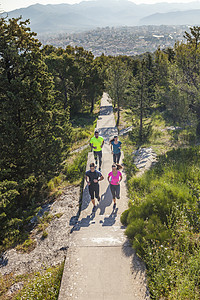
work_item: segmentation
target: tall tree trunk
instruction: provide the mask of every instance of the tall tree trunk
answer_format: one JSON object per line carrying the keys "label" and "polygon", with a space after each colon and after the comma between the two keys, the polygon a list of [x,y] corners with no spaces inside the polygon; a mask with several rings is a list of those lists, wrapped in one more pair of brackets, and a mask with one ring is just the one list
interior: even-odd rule
{"label": "tall tree trunk", "polygon": [[65,82],[66,81],[62,78],[63,85],[64,91],[64,109],[67,109],[68,105],[68,97],[67,90]]}
{"label": "tall tree trunk", "polygon": [[143,88],[142,86],[141,92],[140,107],[140,123],[139,138],[140,142],[142,142],[143,138]]}
{"label": "tall tree trunk", "polygon": [[94,98],[92,98],[91,104],[90,113],[93,113],[94,105]]}
{"label": "tall tree trunk", "polygon": [[93,113],[94,107],[94,93],[91,98],[91,104],[90,113]]}
{"label": "tall tree trunk", "polygon": [[118,97],[117,110],[117,121],[116,126],[120,125],[119,124],[120,118],[120,102]]}
{"label": "tall tree trunk", "polygon": [[141,90],[140,105],[140,123],[139,138],[139,139],[142,144],[143,138],[143,98],[144,88],[143,73],[144,72],[143,69],[144,65],[142,64],[141,85]]}
{"label": "tall tree trunk", "polygon": [[120,116],[120,99],[119,92],[117,89],[117,119],[116,126],[120,125],[119,124]]}

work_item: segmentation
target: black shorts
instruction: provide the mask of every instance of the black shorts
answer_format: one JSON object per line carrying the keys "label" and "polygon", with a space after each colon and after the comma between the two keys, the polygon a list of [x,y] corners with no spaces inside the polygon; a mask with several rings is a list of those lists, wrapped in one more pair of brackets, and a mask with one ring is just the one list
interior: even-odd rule
{"label": "black shorts", "polygon": [[110,184],[110,187],[113,199],[118,198],[116,199],[120,199],[120,185],[114,185]]}
{"label": "black shorts", "polygon": [[98,200],[99,196],[99,184],[94,184],[96,185],[92,184],[90,185],[89,186],[89,192],[92,200],[93,198],[94,200],[94,194],[95,196]]}

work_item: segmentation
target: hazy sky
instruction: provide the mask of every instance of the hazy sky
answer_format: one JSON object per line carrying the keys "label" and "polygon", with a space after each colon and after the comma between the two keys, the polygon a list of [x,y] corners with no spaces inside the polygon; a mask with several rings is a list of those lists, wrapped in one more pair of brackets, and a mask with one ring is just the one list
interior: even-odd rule
{"label": "hazy sky", "polygon": [[[4,11],[8,11],[13,10],[19,8],[26,7],[30,5],[38,3],[43,4],[52,4],[67,3],[72,4],[81,2],[81,0],[0,0],[0,9]],[[196,0],[128,0],[138,4],[145,3],[149,3],[168,2],[172,2],[180,3],[192,2]],[[87,1],[89,0],[84,0]]]}

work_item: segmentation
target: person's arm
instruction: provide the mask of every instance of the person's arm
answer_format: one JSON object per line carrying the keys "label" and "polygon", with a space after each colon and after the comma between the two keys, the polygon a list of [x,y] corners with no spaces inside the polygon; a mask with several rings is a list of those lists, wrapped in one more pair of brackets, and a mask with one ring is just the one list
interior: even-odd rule
{"label": "person's arm", "polygon": [[94,179],[94,183],[97,183],[98,181],[102,181],[104,178],[102,174],[98,179]]}
{"label": "person's arm", "polygon": [[94,149],[96,149],[96,147],[94,147],[92,143],[90,143],[90,147]]}
{"label": "person's arm", "polygon": [[89,177],[87,176],[85,176],[85,179],[88,185],[90,185]]}
{"label": "person's arm", "polygon": [[98,181],[102,181],[104,178],[102,174],[101,176],[98,180]]}
{"label": "person's arm", "polygon": [[109,174],[107,178],[107,179],[110,184],[110,179],[109,181],[110,177]]}
{"label": "person's arm", "polygon": [[102,148],[104,144],[104,140],[103,140],[101,145],[101,149]]}
{"label": "person's arm", "polygon": [[122,180],[122,173],[119,177],[118,185],[119,183],[120,185],[120,183]]}
{"label": "person's arm", "polygon": [[113,146],[111,142],[111,152],[113,155]]}

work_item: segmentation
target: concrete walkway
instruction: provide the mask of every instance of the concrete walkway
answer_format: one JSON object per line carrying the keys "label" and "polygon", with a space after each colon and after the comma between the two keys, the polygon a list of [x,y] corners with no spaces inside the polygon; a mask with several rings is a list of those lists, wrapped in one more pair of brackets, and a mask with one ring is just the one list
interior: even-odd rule
{"label": "concrete walkway", "polygon": [[[103,148],[103,156],[102,173],[105,179],[100,182],[100,187],[101,201],[96,203],[97,207],[96,211],[92,212],[92,205],[88,191],[88,186],[84,186],[82,206],[79,218],[76,216],[69,221],[72,227],[70,245],[66,259],[62,282],[60,291],[59,300],[77,299],[84,300],[132,300],[149,299],[145,277],[145,268],[143,264],[131,248],[124,234],[125,229],[120,222],[120,215],[127,207],[128,199],[126,194],[125,175],[123,171],[123,180],[121,183],[121,199],[117,201],[117,207],[113,209],[112,197],[107,180],[107,175],[111,170],[112,160],[112,156],[108,142],[113,135],[118,133],[116,129],[112,106],[108,101],[107,93],[104,93],[101,102],[100,114],[97,123],[97,127],[105,140],[105,144]],[[94,161],[92,152],[88,154],[87,171],[89,168],[89,164]]]}

